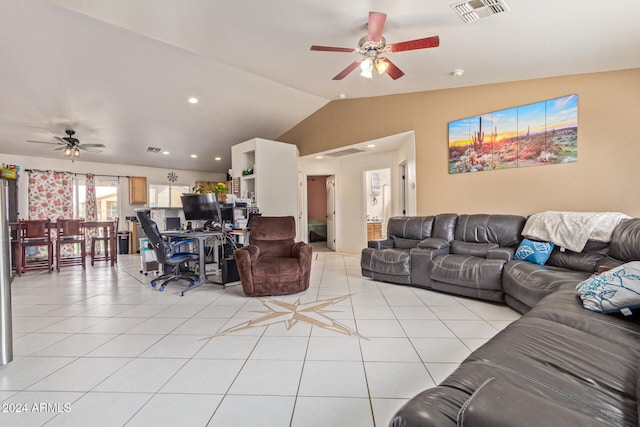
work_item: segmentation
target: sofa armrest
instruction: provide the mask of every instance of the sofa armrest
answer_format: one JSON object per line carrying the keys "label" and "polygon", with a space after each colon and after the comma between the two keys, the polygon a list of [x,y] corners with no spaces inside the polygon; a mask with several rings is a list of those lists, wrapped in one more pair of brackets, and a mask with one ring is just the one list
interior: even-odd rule
{"label": "sofa armrest", "polygon": [[411,284],[422,287],[431,288],[431,274],[432,262],[435,257],[449,254],[449,246],[440,249],[426,248],[414,248],[409,251],[411,262]]}
{"label": "sofa armrest", "polygon": [[500,248],[491,249],[487,251],[486,258],[489,259],[499,259],[507,261],[511,261],[513,259],[515,252],[515,248],[507,247],[498,247]]}
{"label": "sofa armrest", "polygon": [[417,248],[422,249],[442,249],[447,248],[447,251],[450,246],[449,242],[445,239],[437,238],[430,237],[430,238],[423,239],[419,244],[418,242]]}
{"label": "sofa armrest", "polygon": [[371,248],[378,250],[385,249],[389,249],[394,247],[394,243],[393,239],[389,238],[385,239],[379,240],[372,240],[368,241],[368,247]]}
{"label": "sofa armrest", "polygon": [[311,253],[312,249],[310,244],[303,242],[296,242],[292,247],[292,256],[296,258],[300,258],[306,256],[311,256]]}
{"label": "sofa armrest", "polygon": [[234,258],[235,258],[239,276],[244,288],[245,286],[251,293],[253,290],[253,286],[252,265],[257,261],[260,251],[258,246],[250,245],[237,249],[234,253]]}

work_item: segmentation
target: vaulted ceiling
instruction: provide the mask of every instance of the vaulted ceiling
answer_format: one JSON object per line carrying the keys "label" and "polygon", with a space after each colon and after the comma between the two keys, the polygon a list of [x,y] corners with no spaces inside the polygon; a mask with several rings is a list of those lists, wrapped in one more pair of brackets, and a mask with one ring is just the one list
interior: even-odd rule
{"label": "vaulted ceiling", "polygon": [[[57,158],[64,158],[58,146],[25,141],[56,142],[66,129],[73,129],[81,143],[106,145],[102,153],[81,152],[81,160],[217,172],[225,172],[230,166],[230,146],[256,136],[273,140],[331,100],[342,98],[366,97],[564,75],[640,67],[640,3],[636,0],[612,0],[607,2],[591,0],[504,0],[511,10],[466,23],[454,11],[451,0],[358,1],[318,0],[0,0],[0,153]],[[388,43],[440,35],[439,48],[391,53],[388,57],[407,74],[395,81],[385,75],[365,79],[355,71],[339,82],[331,78],[361,56],[355,53],[309,51],[312,44],[353,48],[365,33],[368,11],[381,11],[388,15],[383,34]],[[147,152],[148,147],[160,148],[169,155]],[[457,68],[465,71],[459,78],[451,74]],[[189,104],[189,97],[197,97],[198,104]]]}

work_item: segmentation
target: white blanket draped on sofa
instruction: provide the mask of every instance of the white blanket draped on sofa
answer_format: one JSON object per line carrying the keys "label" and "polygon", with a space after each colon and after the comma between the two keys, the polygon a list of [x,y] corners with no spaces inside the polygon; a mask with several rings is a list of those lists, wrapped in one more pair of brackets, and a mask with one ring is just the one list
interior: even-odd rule
{"label": "white blanket draped on sofa", "polygon": [[524,237],[540,241],[551,242],[558,246],[577,252],[582,251],[588,240],[604,242],[609,242],[614,229],[622,220],[630,218],[627,214],[616,212],[567,212],[548,211],[534,214],[529,217],[522,232]]}

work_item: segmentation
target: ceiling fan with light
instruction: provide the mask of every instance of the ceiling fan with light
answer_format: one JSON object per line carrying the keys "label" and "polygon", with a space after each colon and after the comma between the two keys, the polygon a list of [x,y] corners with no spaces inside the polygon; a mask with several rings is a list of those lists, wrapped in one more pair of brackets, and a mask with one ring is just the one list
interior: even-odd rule
{"label": "ceiling fan with light", "polygon": [[76,131],[68,129],[64,132],[68,135],[65,137],[53,137],[59,141],[57,142],[50,142],[27,140],[27,142],[47,144],[57,145],[61,146],[53,150],[64,150],[63,152],[65,157],[80,157],[80,150],[96,153],[102,152],[101,148],[106,148],[105,144],[80,144],[80,141],[74,137]]}
{"label": "ceiling fan with light", "polygon": [[372,78],[374,68],[381,75],[385,73],[395,80],[403,76],[404,72],[401,70],[386,57],[384,55],[389,53],[412,50],[437,47],[439,46],[439,36],[434,36],[387,45],[382,33],[386,19],[386,14],[377,12],[370,11],[367,26],[367,35],[363,37],[359,40],[356,48],[346,48],[326,46],[312,45],[310,49],[314,51],[360,53],[364,58],[356,60],[335,76],[332,80],[341,80],[360,65],[362,77]]}

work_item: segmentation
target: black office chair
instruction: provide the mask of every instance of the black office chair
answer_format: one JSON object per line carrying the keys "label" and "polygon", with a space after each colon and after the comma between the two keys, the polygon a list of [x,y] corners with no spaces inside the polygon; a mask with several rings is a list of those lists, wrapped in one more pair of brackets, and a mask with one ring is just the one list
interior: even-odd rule
{"label": "black office chair", "polygon": [[193,241],[190,239],[183,239],[172,241],[165,239],[159,231],[156,223],[144,212],[140,211],[137,214],[141,226],[156,256],[158,263],[162,264],[164,274],[152,280],[151,284],[155,289],[158,281],[162,281],[158,291],[163,291],[168,282],[180,280],[187,280],[189,283],[188,287],[193,287],[200,278],[194,273],[188,270],[188,262],[198,260],[200,255],[188,252],[180,252],[180,246]]}

